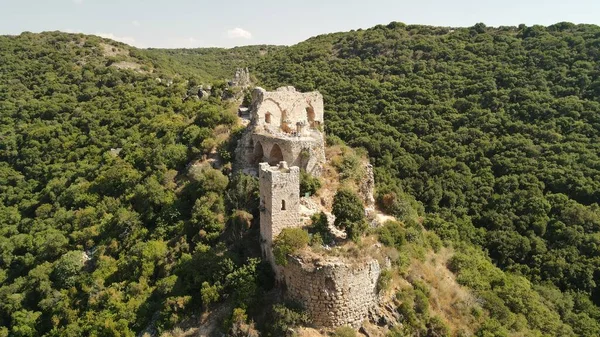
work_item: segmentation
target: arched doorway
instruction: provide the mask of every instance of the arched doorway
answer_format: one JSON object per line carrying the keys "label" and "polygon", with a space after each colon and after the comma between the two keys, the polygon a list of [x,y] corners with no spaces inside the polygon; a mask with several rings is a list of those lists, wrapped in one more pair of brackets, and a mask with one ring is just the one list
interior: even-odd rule
{"label": "arched doorway", "polygon": [[252,158],[251,163],[253,166],[257,166],[260,162],[264,162],[263,161],[264,154],[262,145],[260,142],[256,142],[254,146]]}
{"label": "arched doorway", "polygon": [[278,144],[274,144],[271,150],[269,157],[269,164],[273,166],[278,164],[279,162],[284,160],[283,157],[282,151],[279,145]]}

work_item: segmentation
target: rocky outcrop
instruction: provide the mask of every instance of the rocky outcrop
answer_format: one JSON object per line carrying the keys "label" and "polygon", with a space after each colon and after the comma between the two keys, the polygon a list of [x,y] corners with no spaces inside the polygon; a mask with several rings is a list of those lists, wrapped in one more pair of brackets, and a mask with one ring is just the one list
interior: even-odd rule
{"label": "rocky outcrop", "polygon": [[368,161],[365,165],[365,176],[361,183],[359,187],[359,193],[363,200],[367,209],[373,209],[375,205],[374,192],[375,183],[373,167]]}
{"label": "rocky outcrop", "polygon": [[230,86],[246,88],[250,86],[251,82],[250,80],[250,76],[248,68],[237,68],[235,74],[233,78],[229,83]]}

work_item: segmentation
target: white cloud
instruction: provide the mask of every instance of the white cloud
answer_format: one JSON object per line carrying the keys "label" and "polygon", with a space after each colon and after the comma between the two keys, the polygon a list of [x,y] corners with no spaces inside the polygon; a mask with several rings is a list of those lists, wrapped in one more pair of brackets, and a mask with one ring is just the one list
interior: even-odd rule
{"label": "white cloud", "polygon": [[252,34],[248,31],[238,27],[236,27],[236,28],[228,30],[227,33],[227,37],[233,39],[239,38],[246,39],[250,39],[252,38]]}
{"label": "white cloud", "polygon": [[141,23],[139,21],[135,20],[131,22],[132,25],[136,27],[140,27],[141,25]]}
{"label": "white cloud", "polygon": [[99,36],[103,38],[111,39],[117,41],[122,42],[126,44],[140,47],[140,46],[136,44],[136,42],[135,38],[128,36],[117,36],[111,33],[96,33],[95,35]]}

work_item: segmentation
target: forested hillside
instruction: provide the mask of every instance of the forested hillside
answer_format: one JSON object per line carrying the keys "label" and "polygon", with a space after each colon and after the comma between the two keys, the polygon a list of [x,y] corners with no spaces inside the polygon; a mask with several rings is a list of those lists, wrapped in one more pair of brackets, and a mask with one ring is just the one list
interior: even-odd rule
{"label": "forested hillside", "polygon": [[[448,242],[466,242],[485,249],[495,264],[513,275],[522,275],[534,283],[543,298],[580,335],[594,336],[600,333],[600,164],[600,26],[561,23],[551,26],[489,28],[482,24],[456,29],[393,23],[371,29],[317,36],[258,61],[254,70],[263,85],[272,88],[282,85],[294,85],[302,90],[318,90],[324,94],[326,105],[326,131],[353,146],[366,148],[376,168],[379,204],[401,218],[420,208],[409,201],[414,197],[425,209],[424,227],[434,231]],[[487,278],[480,270],[462,281],[486,296],[489,309],[497,311],[492,316],[508,327],[515,324],[499,307],[526,316],[531,325],[530,311],[515,299],[519,285]],[[463,268],[476,262],[463,262]],[[490,290],[499,296],[488,297]]]}
{"label": "forested hillside", "polygon": [[149,49],[144,51],[144,54],[161,63],[162,68],[168,68],[175,72],[187,74],[192,74],[207,81],[214,82],[222,81],[231,77],[237,67],[245,67],[270,54],[277,50],[284,48],[279,46],[258,45],[254,46],[235,47],[230,49],[218,48],[184,49]]}
{"label": "forested hillside", "polygon": [[[444,309],[459,311],[469,331],[479,336],[600,336],[600,27],[562,23],[550,26],[488,28],[483,24],[456,29],[393,23],[370,29],[318,36],[291,47],[259,46],[223,49],[175,50],[140,50],[117,42],[80,34],[48,33],[0,37],[0,336],[125,336],[167,330],[189,317],[225,306],[226,320],[218,324],[225,332],[236,319],[244,323],[255,320],[263,336],[281,336],[293,325],[310,323],[295,309],[262,301],[273,280],[256,250],[257,184],[251,177],[229,175],[231,154],[239,128],[232,104],[220,99],[234,68],[247,65],[259,84],[268,88],[291,84],[303,91],[318,90],[325,96],[325,127],[330,144],[365,147],[375,168],[378,207],[403,221],[376,230],[382,244],[398,248],[397,266],[405,273],[411,260],[426,263],[424,249],[445,245],[453,253],[447,263],[459,283],[474,293],[477,302],[462,310],[449,302]],[[413,280],[413,290],[397,294],[402,324],[391,336],[439,336],[449,329],[428,309],[438,302],[423,281]],[[223,160],[222,170],[196,160],[207,156]],[[210,97],[197,98],[199,84],[212,85]]]}
{"label": "forested hillside", "polygon": [[[116,42],[91,36],[56,33],[0,36],[0,229],[0,336],[133,336],[147,328],[163,329],[223,298],[251,307],[257,290],[257,260],[249,259],[237,248],[252,216],[242,210],[253,201],[254,181],[234,178],[237,190],[227,192],[229,177],[207,165],[187,166],[191,161],[214,151],[220,152],[226,164],[229,149],[227,140],[236,123],[235,108],[220,99],[224,86],[213,86],[211,98],[202,100],[189,95],[190,88],[204,80],[151,59],[142,51]],[[233,221],[237,229],[224,233],[226,221]]]}

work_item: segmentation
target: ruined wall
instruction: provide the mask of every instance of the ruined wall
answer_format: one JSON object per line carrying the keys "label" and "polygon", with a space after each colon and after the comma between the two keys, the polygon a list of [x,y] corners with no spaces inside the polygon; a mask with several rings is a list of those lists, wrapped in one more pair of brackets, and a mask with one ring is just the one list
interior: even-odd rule
{"label": "ruined wall", "polygon": [[350,263],[331,258],[326,261],[315,261],[305,258],[292,256],[288,258],[288,264],[283,270],[284,277],[287,288],[286,296],[303,304],[310,316],[313,323],[318,326],[334,327],[344,325],[359,326],[368,315],[370,310],[376,306],[378,301],[377,290],[377,282],[381,271],[379,264],[376,260]]}
{"label": "ruined wall", "polygon": [[276,128],[281,128],[285,122],[291,129],[295,130],[297,123],[304,123],[309,127],[318,125],[323,123],[324,108],[322,95],[318,92],[299,93],[294,87],[281,87],[275,91],[269,92],[261,88],[256,88],[253,93],[253,100],[256,104],[253,108],[253,117],[259,126],[267,125]]}
{"label": "ruined wall", "polygon": [[272,251],[272,245],[274,240],[284,228],[301,226],[300,212],[299,167],[288,167],[287,163],[283,162],[276,166],[271,166],[267,163],[261,163],[259,173],[260,213],[260,223],[261,245],[264,255],[271,263],[275,267]]}
{"label": "ruined wall", "polygon": [[270,93],[258,87],[253,93],[253,102],[250,108],[251,114],[251,121],[246,131],[239,141],[236,150],[235,170],[242,170],[250,174],[255,174],[259,163],[267,162],[274,166],[281,161],[286,161],[292,166],[297,166],[315,176],[320,176],[322,167],[325,161],[324,136],[322,132],[323,114],[323,101],[322,96],[319,92],[302,93],[298,92],[292,87],[284,87]]}

